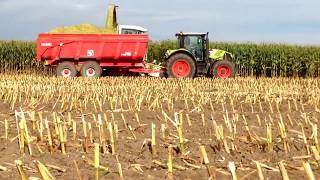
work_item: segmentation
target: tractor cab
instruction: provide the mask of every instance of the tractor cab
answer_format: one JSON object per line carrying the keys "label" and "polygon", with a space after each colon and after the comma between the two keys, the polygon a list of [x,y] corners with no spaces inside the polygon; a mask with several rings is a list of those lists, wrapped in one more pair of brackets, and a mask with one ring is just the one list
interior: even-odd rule
{"label": "tractor cab", "polygon": [[197,62],[206,62],[207,58],[208,59],[207,55],[209,50],[209,42],[208,33],[185,33],[179,32],[181,33],[177,33],[176,35],[178,39],[178,47],[181,49],[185,49],[191,53],[192,53],[195,58]]}
{"label": "tractor cab", "polygon": [[170,50],[167,51],[165,56],[166,64],[166,73],[168,77],[183,78],[192,78],[199,74],[220,78],[225,78],[234,77],[235,73],[235,66],[232,61],[232,55],[226,51],[217,49],[209,50],[209,42],[208,33],[185,33],[181,32],[176,34],[177,38],[178,45],[178,49]]}

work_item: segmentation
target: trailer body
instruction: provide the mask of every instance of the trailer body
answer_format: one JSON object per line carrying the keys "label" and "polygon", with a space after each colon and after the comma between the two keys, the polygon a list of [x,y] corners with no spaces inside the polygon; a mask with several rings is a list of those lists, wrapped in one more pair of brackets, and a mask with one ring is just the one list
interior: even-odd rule
{"label": "trailer body", "polygon": [[143,67],[143,66],[147,51],[149,38],[147,34],[132,35],[114,34],[39,34],[37,41],[37,60],[45,62],[46,65],[56,66],[63,61],[70,61],[79,66],[87,61],[95,61],[102,67],[125,67],[130,68],[139,67]]}

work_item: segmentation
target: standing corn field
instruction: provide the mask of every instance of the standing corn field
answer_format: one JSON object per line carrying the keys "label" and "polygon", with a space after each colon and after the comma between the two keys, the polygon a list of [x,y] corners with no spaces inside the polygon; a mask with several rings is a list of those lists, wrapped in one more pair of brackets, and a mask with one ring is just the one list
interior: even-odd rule
{"label": "standing corn field", "polygon": [[24,41],[0,41],[0,72],[10,73],[11,72],[17,72],[24,73],[28,72],[41,73],[46,72],[44,73],[49,73],[43,65],[36,62],[35,59],[35,50],[36,46],[34,42]]}
{"label": "standing corn field", "polygon": [[[320,47],[312,46],[299,46],[280,44],[262,44],[240,43],[212,43],[210,47],[215,48],[224,49],[234,54],[236,63],[238,68],[238,74],[241,76],[268,76],[293,77],[291,76],[299,77],[303,77],[307,76],[312,77],[316,77],[320,75]],[[0,66],[1,72],[10,71],[19,71],[23,72],[30,71],[37,72],[40,68],[40,71],[44,71],[44,67],[41,64],[37,64],[35,60],[35,42],[15,41],[0,41]],[[176,48],[176,42],[169,40],[157,42],[149,42],[148,61],[160,63],[163,61],[166,50]]]}

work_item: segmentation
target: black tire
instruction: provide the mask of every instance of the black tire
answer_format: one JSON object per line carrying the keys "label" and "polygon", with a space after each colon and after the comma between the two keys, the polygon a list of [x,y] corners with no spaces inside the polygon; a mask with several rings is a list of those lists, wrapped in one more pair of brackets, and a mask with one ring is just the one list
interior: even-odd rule
{"label": "black tire", "polygon": [[213,64],[212,70],[212,74],[214,78],[220,78],[222,79],[231,78],[235,77],[236,69],[234,63],[231,62],[226,60],[222,60],[224,61],[218,61]]}
{"label": "black tire", "polygon": [[102,69],[100,65],[97,62],[93,61],[88,61],[84,63],[81,68],[80,72],[81,76],[86,77],[100,77],[102,74]]}
{"label": "black tire", "polygon": [[60,63],[59,63],[57,67],[56,68],[56,75],[59,77],[76,77],[77,75],[77,71],[76,67],[73,62],[68,61],[64,61]]}
{"label": "black tire", "polygon": [[[178,53],[170,57],[167,61],[166,66],[167,74],[169,78],[194,78],[196,74],[196,65],[193,59],[188,55],[182,53]],[[178,63],[182,64],[182,68],[181,65],[177,67],[177,62]]]}

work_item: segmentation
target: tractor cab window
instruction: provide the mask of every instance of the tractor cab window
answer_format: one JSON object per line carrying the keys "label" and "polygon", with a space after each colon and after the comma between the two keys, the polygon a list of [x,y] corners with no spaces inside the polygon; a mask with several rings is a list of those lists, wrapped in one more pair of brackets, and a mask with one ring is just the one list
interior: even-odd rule
{"label": "tractor cab window", "polygon": [[203,45],[203,38],[200,36],[185,36],[184,39],[184,48],[191,52],[196,58],[197,61],[203,61],[204,58],[203,57],[204,48]]}

